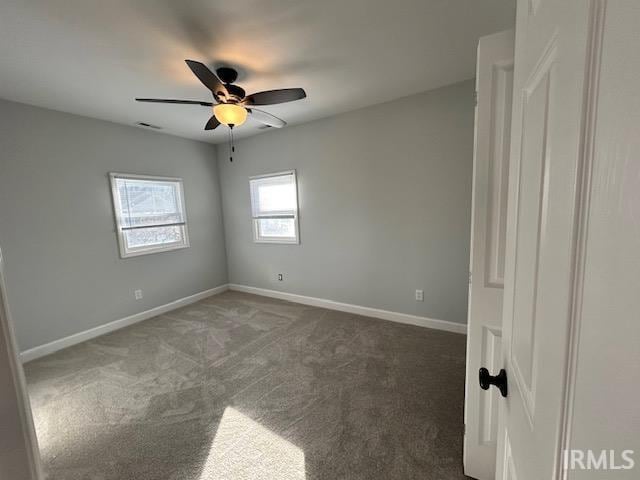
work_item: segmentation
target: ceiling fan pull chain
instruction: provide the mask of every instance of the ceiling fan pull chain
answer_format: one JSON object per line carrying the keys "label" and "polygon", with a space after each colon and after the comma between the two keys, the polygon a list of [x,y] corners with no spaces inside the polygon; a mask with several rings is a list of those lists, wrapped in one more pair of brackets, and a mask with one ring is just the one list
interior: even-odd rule
{"label": "ceiling fan pull chain", "polygon": [[235,153],[234,136],[233,129],[233,125],[229,125],[229,133],[230,153],[230,162],[233,162],[233,153]]}

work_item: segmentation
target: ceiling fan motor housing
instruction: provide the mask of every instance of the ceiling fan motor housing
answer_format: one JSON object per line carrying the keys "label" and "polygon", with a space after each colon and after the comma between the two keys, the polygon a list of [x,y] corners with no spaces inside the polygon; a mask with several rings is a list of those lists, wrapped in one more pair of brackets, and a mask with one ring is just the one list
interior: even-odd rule
{"label": "ceiling fan motor housing", "polygon": [[234,68],[228,67],[221,67],[216,69],[217,76],[222,82],[226,84],[230,84],[236,81],[238,77],[238,72]]}
{"label": "ceiling fan motor housing", "polygon": [[236,85],[230,84],[225,85],[230,97],[232,97],[227,99],[233,101],[236,103],[240,102],[245,97],[246,93],[244,89]]}

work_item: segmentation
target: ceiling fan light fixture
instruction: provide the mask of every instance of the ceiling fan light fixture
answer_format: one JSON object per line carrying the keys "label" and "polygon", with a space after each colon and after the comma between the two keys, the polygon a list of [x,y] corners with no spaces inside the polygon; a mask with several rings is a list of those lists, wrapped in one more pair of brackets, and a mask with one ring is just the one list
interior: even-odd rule
{"label": "ceiling fan light fixture", "polygon": [[220,123],[228,126],[232,125],[235,127],[242,125],[246,121],[247,115],[247,111],[243,106],[230,103],[228,104],[218,104],[213,107],[213,111],[215,116]]}

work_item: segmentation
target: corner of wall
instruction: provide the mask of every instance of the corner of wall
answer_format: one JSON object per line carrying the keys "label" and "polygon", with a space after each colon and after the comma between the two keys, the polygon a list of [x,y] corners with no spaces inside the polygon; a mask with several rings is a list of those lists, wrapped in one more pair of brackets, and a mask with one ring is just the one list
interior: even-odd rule
{"label": "corner of wall", "polygon": [[223,192],[223,183],[221,177],[220,161],[222,157],[221,148],[223,147],[219,144],[215,144],[211,146],[214,153],[215,168],[218,185],[218,189],[220,209],[220,213],[222,222],[223,234],[223,245],[225,256],[225,280],[228,284],[230,277],[229,252],[227,246],[228,242],[227,233],[227,225],[225,213],[225,204]]}

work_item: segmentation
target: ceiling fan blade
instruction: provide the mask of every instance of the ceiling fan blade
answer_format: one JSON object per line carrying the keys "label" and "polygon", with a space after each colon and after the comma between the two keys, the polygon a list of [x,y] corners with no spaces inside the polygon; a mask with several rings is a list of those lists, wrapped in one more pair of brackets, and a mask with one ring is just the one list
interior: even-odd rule
{"label": "ceiling fan blade", "polygon": [[212,130],[216,128],[220,125],[220,123],[215,116],[214,114],[208,121],[204,128],[204,130]]}
{"label": "ceiling fan blade", "polygon": [[220,96],[228,97],[229,96],[226,88],[216,75],[206,66],[200,62],[192,60],[184,60],[194,74],[206,87],[210,89],[216,99]]}
{"label": "ceiling fan blade", "polygon": [[134,99],[139,102],[154,103],[182,104],[196,105],[200,105],[209,107],[213,107],[213,103],[209,102],[198,101],[188,100],[166,99],[141,98],[140,98]]}
{"label": "ceiling fan blade", "polygon": [[253,108],[247,108],[247,110],[252,117],[256,120],[266,125],[277,128],[281,128],[287,125],[285,121],[271,114],[264,111]]}
{"label": "ceiling fan blade", "polygon": [[282,89],[265,91],[259,92],[249,95],[243,99],[242,103],[248,106],[255,105],[269,105],[289,102],[305,98],[307,93],[301,88],[290,88],[288,89]]}

